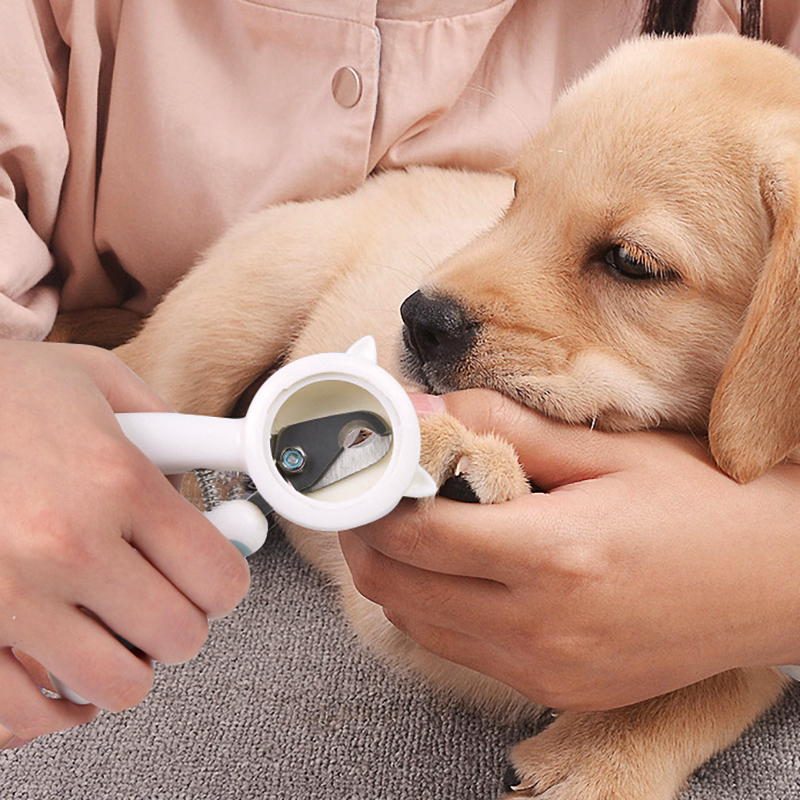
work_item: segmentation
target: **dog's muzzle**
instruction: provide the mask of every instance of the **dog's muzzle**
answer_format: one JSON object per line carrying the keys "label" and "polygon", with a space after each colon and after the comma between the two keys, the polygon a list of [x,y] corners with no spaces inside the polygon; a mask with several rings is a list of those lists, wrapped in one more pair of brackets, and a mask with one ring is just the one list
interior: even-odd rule
{"label": "dog's muzzle", "polygon": [[406,350],[404,365],[410,377],[423,383],[430,389],[436,391],[446,391],[455,388],[454,373],[458,365],[469,351],[476,337],[478,323],[472,320],[458,302],[446,297],[427,296],[418,290],[402,303],[400,311],[404,323],[403,338]]}

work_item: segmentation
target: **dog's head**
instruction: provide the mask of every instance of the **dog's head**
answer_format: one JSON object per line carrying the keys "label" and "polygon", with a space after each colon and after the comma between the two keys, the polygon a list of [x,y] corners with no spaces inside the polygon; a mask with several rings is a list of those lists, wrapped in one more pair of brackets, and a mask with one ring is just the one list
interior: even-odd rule
{"label": "dog's head", "polygon": [[477,386],[494,388],[551,417],[618,430],[653,426],[708,433],[719,466],[738,480],[751,480],[800,444],[800,64],[777,48],[730,36],[680,39],[644,39],[621,47],[563,96],[546,127],[524,149],[514,169],[516,198],[499,224],[437,270],[427,284],[403,303],[407,373],[436,393]]}

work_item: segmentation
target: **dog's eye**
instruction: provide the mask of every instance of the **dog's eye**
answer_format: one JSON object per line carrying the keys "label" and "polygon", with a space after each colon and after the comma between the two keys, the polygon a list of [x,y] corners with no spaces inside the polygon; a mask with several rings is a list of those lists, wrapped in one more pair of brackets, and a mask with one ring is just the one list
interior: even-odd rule
{"label": "dog's eye", "polygon": [[658,271],[653,269],[648,259],[622,244],[614,246],[606,252],[604,259],[611,269],[627,278],[639,280],[644,279],[651,279],[659,277]]}

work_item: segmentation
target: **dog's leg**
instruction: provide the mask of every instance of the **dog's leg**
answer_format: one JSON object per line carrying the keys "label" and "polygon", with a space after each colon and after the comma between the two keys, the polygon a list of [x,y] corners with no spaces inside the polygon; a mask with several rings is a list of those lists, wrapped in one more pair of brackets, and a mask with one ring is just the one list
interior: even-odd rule
{"label": "dog's leg", "polygon": [[692,773],[713,755],[733,743],[745,729],[780,696],[787,679],[774,670],[764,668],[726,672],[681,690],[621,709],[588,713],[564,712],[542,733],[517,745],[512,752],[512,760],[518,783],[506,799],[534,797],[550,800],[674,800]]}
{"label": "dog's leg", "polygon": [[131,339],[139,329],[142,323],[142,314],[122,308],[95,308],[77,311],[60,312],[57,316],[53,327],[45,340],[53,342],[88,344],[109,349],[117,347]]}
{"label": "dog's leg", "polygon": [[510,500],[528,493],[530,488],[512,445],[505,440],[493,434],[477,434],[469,430],[454,418],[446,414],[423,418],[420,424],[422,444],[421,464],[431,475],[439,488],[452,478],[458,478],[467,485],[467,493],[473,495],[469,499],[482,503],[498,503]]}
{"label": "dog's leg", "polygon": [[147,321],[138,336],[114,352],[180,412],[225,416],[250,384],[279,362],[330,282],[348,262],[348,255],[341,243],[343,231],[336,218],[325,212],[334,201],[310,204],[290,204],[265,210],[237,225],[212,248],[204,259],[169,293]]}

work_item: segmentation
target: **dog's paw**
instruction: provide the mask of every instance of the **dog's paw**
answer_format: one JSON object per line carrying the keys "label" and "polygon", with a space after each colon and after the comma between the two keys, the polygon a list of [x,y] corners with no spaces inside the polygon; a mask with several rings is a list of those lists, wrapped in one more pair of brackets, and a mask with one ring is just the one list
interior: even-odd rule
{"label": "dog's paw", "polygon": [[426,418],[420,421],[422,448],[421,463],[441,488],[449,481],[456,492],[455,499],[489,504],[504,502],[528,493],[530,489],[512,444],[492,434],[479,435],[472,432],[451,416],[444,414]]}
{"label": "dog's paw", "polygon": [[525,797],[541,800],[674,800],[688,776],[672,753],[659,753],[658,743],[645,741],[632,729],[626,730],[618,724],[624,716],[613,711],[588,714],[564,713],[542,733],[518,744],[511,752],[512,765],[504,779],[508,792],[502,800],[520,800]]}

